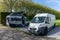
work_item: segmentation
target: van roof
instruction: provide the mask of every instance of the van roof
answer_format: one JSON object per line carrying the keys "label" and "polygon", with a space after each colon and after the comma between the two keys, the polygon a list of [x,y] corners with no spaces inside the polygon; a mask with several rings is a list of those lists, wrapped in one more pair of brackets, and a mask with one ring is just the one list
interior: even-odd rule
{"label": "van roof", "polygon": [[[36,17],[43,16],[47,17],[49,14],[50,13],[39,13],[34,16]],[[50,15],[52,15],[51,13]]]}

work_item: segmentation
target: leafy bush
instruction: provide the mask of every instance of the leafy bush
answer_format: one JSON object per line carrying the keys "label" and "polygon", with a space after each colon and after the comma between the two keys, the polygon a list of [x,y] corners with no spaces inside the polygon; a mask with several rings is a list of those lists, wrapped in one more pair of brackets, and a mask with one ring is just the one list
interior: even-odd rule
{"label": "leafy bush", "polygon": [[59,28],[60,24],[60,20],[56,20],[56,26],[58,26]]}
{"label": "leafy bush", "polygon": [[60,19],[60,12],[50,8],[49,7],[38,4],[32,3],[26,3],[25,6],[27,10],[28,10],[26,14],[29,20],[30,18],[30,20],[38,13],[47,13],[54,14],[56,17],[56,19]]}
{"label": "leafy bush", "polygon": [[6,21],[6,16],[9,15],[9,12],[2,12],[0,13],[1,17],[0,16],[1,20],[1,24],[5,25]]}
{"label": "leafy bush", "polygon": [[[21,7],[26,8],[25,12],[26,10],[26,12],[25,16],[30,20],[38,13],[47,13],[54,14],[56,17],[56,19],[60,19],[60,12],[57,11],[48,7],[38,4],[32,3],[28,3],[26,2],[24,3],[25,5]],[[1,12],[0,15],[1,19],[0,19],[2,24],[5,24],[6,16],[10,14],[9,12]],[[20,10],[22,10],[21,8]]]}
{"label": "leafy bush", "polygon": [[1,22],[1,12],[0,14],[0,24]]}

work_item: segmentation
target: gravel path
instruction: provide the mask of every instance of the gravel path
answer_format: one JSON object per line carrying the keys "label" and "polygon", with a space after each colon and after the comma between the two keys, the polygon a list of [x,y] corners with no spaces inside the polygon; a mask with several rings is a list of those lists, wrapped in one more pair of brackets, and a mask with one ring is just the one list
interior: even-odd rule
{"label": "gravel path", "polygon": [[[46,37],[50,37],[58,39],[60,39],[60,27],[56,27],[49,32],[48,33],[46,36]],[[19,28],[21,29],[27,32],[28,32],[27,29],[27,27],[23,27],[25,28]]]}
{"label": "gravel path", "polygon": [[15,29],[8,28],[6,27],[7,28],[3,27],[3,29],[1,26],[0,31],[0,40],[57,40],[54,38],[49,37],[37,36],[25,34],[24,32],[19,31]]}
{"label": "gravel path", "polygon": [[22,32],[16,30],[10,29],[8,29],[4,28],[6,29],[2,28],[0,30],[0,40],[55,40],[55,38],[50,38],[38,36],[30,35],[28,35]]}

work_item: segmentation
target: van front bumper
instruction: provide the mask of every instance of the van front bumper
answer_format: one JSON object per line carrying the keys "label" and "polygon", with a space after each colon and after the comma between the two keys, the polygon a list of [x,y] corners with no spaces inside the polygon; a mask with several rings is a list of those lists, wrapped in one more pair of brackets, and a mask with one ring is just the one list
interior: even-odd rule
{"label": "van front bumper", "polygon": [[42,31],[37,30],[39,31],[31,30],[30,30],[28,31],[34,34],[42,34]]}

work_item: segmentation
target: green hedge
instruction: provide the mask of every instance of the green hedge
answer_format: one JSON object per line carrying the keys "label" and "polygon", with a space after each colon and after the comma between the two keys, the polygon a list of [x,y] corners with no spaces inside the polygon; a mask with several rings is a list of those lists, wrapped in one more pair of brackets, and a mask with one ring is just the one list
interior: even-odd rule
{"label": "green hedge", "polygon": [[[0,15],[0,23],[4,25],[5,25],[6,21],[6,16],[10,14],[10,12],[1,12]],[[34,17],[36,13],[32,14],[34,13],[26,13],[25,16],[30,20]],[[59,14],[55,13],[57,14],[53,14],[57,16],[55,17],[58,19],[60,19],[60,14]]]}
{"label": "green hedge", "polygon": [[1,15],[0,20],[1,18],[1,24],[5,25],[6,23],[6,16],[10,14],[9,12],[1,12],[0,15]]}
{"label": "green hedge", "polygon": [[[32,13],[34,14],[30,13],[30,14],[27,13],[26,15],[29,20],[30,20],[38,13]],[[57,20],[60,19],[60,13],[49,13],[55,15]]]}
{"label": "green hedge", "polygon": [[[1,22],[0,20],[1,24],[6,25],[6,16],[10,14],[10,12],[2,12],[0,13],[1,17],[0,15]],[[25,15],[30,21],[34,16],[36,14],[30,14],[29,16],[29,13],[26,13]],[[31,17],[31,15],[32,15],[32,16]]]}
{"label": "green hedge", "polygon": [[1,12],[0,14],[0,25],[1,23]]}

